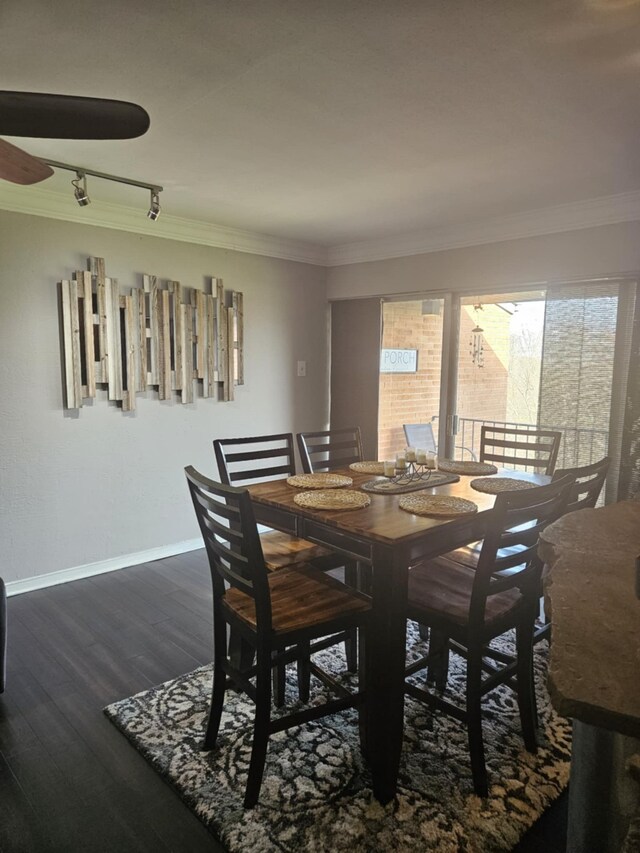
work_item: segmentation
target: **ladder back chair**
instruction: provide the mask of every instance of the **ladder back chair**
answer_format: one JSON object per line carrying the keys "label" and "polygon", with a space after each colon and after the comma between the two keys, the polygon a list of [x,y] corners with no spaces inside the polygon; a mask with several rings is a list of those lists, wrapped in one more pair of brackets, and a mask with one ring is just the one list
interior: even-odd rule
{"label": "ladder back chair", "polygon": [[512,468],[524,467],[534,469],[536,473],[553,475],[563,433],[554,430],[514,428],[483,425],[481,429],[480,462],[494,463],[499,467]]}
{"label": "ladder back chair", "polygon": [[[611,462],[610,457],[606,457],[597,462],[589,465],[561,469],[557,469],[553,476],[552,482],[570,475],[574,480],[565,511],[567,513],[587,508],[594,508],[598,502]],[[537,628],[534,635],[534,643],[546,640],[551,641],[551,622],[544,613],[544,624]],[[540,591],[540,598],[542,602],[542,585]]]}
{"label": "ladder back chair", "polygon": [[585,508],[595,508],[607,476],[611,461],[610,457],[606,457],[599,461],[585,466],[559,469],[554,473],[553,480],[559,479],[568,475],[574,477],[575,481],[570,494],[566,512],[571,512]]}
{"label": "ladder back chair", "polygon": [[[271,479],[283,479],[296,474],[295,467],[293,434],[287,433],[251,437],[214,440],[213,444],[220,478],[225,485],[242,486]],[[287,533],[274,530],[260,535],[265,561],[271,571],[300,562],[333,556],[328,549]]]}
{"label": "ladder back chair", "polygon": [[[226,690],[231,685],[247,694],[255,704],[252,749],[244,800],[245,808],[253,807],[258,802],[270,734],[363,704],[364,692],[352,693],[310,661],[308,651],[313,652],[318,646],[313,641],[351,629],[361,629],[361,643],[365,644],[371,609],[368,598],[331,577],[305,566],[287,567],[271,573],[266,567],[249,492],[207,479],[190,466],[184,470],[209,561],[213,591],[214,665],[211,703],[203,749],[210,750],[216,746]],[[324,684],[337,692],[339,698],[271,720],[271,669],[275,662],[296,660],[296,646],[305,647],[305,654],[297,657],[299,665],[308,667]],[[254,650],[256,662],[240,670],[228,657],[226,641],[227,627],[241,633]],[[327,644],[320,639],[319,647],[326,648]]]}
{"label": "ladder back chair", "polygon": [[[500,684],[515,685],[522,730],[527,751],[536,751],[536,717],[533,684],[533,636],[542,563],[536,551],[539,532],[564,512],[573,480],[567,477],[553,483],[523,491],[504,492],[498,495],[489,519],[480,555],[474,568],[469,568],[444,556],[419,565],[409,571],[408,618],[429,627],[431,636],[428,655],[411,664],[406,671],[407,678],[433,663],[432,654],[445,656],[442,672],[447,672],[449,651],[461,654],[467,660],[466,707],[461,709],[438,694],[405,680],[406,693],[431,707],[449,714],[467,725],[474,790],[480,796],[487,796],[488,787],[482,730],[481,697]],[[516,657],[489,648],[490,641],[512,629],[516,632]],[[447,684],[441,682],[438,686],[442,691]]]}
{"label": "ladder back chair", "polygon": [[[291,433],[214,440],[213,444],[220,478],[223,484],[234,486],[244,486],[261,481],[285,478],[296,474],[293,437]],[[330,571],[344,566],[346,584],[357,587],[357,571],[354,564],[335,554],[328,549],[304,539],[285,532],[271,530],[261,534],[261,545],[267,569],[274,571],[301,563],[310,563],[320,571]],[[349,671],[355,672],[357,668],[357,639],[354,631],[345,640],[345,654]],[[284,704],[284,666],[279,671],[274,669],[274,689],[277,705]]]}
{"label": "ladder back chair", "polygon": [[362,461],[363,455],[360,427],[337,428],[324,431],[298,433],[297,439],[303,469],[305,473],[325,472],[333,469],[347,467],[352,463]]}

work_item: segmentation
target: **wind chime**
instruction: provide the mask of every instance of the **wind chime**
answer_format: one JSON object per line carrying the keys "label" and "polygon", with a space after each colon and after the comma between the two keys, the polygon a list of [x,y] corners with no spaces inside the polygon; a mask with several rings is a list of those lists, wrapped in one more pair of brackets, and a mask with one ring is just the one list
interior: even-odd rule
{"label": "wind chime", "polygon": [[479,302],[473,306],[474,308],[476,326],[471,330],[470,345],[470,353],[472,361],[478,368],[484,367],[484,351],[483,328],[479,325],[478,318],[478,312],[483,310],[483,305]]}

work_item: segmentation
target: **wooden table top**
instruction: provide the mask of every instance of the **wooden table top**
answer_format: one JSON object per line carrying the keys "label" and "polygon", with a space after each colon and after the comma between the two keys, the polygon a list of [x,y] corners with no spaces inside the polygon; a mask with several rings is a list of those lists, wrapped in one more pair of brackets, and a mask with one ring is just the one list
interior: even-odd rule
{"label": "wooden table top", "polygon": [[[310,518],[347,533],[359,535],[366,539],[387,544],[409,541],[434,528],[440,528],[444,525],[464,526],[469,520],[492,509],[496,496],[476,491],[469,483],[478,476],[461,475],[459,482],[428,488],[410,494],[427,494],[455,496],[473,501],[478,507],[478,514],[443,518],[432,518],[414,515],[401,509],[398,504],[402,495],[380,494],[365,492],[371,499],[370,506],[361,509],[332,511],[304,508],[294,503],[294,496],[304,490],[287,484],[286,480],[272,481],[250,485],[249,490],[254,502]],[[528,480],[539,485],[549,482],[549,477],[538,474],[501,470],[498,475]],[[353,481],[352,489],[358,489],[362,484],[377,478],[345,468],[331,472],[350,477]]]}

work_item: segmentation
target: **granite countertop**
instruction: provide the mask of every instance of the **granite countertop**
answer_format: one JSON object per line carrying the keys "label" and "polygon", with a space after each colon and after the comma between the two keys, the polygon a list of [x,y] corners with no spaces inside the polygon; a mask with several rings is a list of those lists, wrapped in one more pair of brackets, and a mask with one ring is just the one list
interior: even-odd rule
{"label": "granite countertop", "polygon": [[551,615],[552,629],[548,685],[553,704],[562,715],[633,737],[640,737],[640,601],[635,595],[636,559],[640,553],[640,501],[625,501],[602,508],[582,510],[566,515],[548,527],[541,536],[540,554],[550,568],[545,583],[545,608]]}

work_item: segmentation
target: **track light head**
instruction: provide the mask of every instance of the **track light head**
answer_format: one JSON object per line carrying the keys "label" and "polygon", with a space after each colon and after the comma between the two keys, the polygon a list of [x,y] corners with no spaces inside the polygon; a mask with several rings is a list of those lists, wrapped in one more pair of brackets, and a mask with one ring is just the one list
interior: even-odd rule
{"label": "track light head", "polygon": [[[86,179],[86,173],[79,171],[76,173],[77,177],[71,182],[74,187],[74,196],[77,202],[81,206],[85,206],[90,204],[91,202],[87,192]],[[80,186],[80,181],[83,184]]]}
{"label": "track light head", "polygon": [[161,212],[161,208],[159,200],[159,190],[155,188],[150,191],[151,194],[150,207],[147,214],[148,218],[154,221],[157,220]]}

